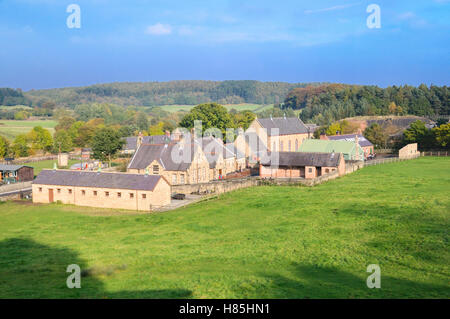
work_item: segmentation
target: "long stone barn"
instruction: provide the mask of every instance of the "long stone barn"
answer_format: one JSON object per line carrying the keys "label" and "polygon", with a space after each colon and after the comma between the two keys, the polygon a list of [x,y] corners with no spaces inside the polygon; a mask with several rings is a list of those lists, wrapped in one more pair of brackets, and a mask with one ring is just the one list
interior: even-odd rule
{"label": "long stone barn", "polygon": [[164,177],[156,175],[116,173],[93,172],[62,170],[43,170],[34,181],[32,185],[32,197],[34,203],[50,203],[59,201],[65,204],[69,204],[94,207],[124,209],[140,211],[149,211],[170,204],[171,196],[171,187]]}

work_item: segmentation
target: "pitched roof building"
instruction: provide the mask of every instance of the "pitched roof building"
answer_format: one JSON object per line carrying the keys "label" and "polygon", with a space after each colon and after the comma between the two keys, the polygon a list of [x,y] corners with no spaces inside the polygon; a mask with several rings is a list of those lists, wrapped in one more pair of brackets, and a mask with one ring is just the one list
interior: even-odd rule
{"label": "pitched roof building", "polygon": [[170,204],[170,186],[166,179],[162,176],[135,174],[94,172],[66,170],[43,170],[33,182],[32,186],[33,198],[33,202],[42,203],[49,203],[57,201],[67,204],[72,204],[82,206],[87,206],[109,208],[116,208],[136,210],[148,210]]}
{"label": "pitched roof building", "polygon": [[299,152],[306,152],[335,153],[343,153],[345,160],[364,160],[364,152],[362,148],[357,143],[349,141],[339,140],[326,140],[310,139],[306,139],[299,148]]}
{"label": "pitched roof building", "polygon": [[323,136],[321,136],[321,139],[336,141],[344,141],[355,142],[355,141],[360,145],[364,152],[366,159],[369,154],[373,154],[374,152],[374,147],[372,143],[368,140],[361,134],[345,134],[345,135]]}
{"label": "pitched roof building", "polygon": [[311,152],[307,153],[297,152],[272,152],[268,157],[261,160],[260,165],[260,176],[264,178],[267,177],[286,177],[290,178],[301,177],[309,179],[317,177],[336,171],[342,176],[345,172],[345,163],[343,153],[317,153]]}

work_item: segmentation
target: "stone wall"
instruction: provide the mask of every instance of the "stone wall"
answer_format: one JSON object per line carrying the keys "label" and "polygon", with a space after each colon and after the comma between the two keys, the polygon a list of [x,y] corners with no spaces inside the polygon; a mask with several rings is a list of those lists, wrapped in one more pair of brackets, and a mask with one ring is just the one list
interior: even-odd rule
{"label": "stone wall", "polygon": [[215,181],[204,183],[195,184],[179,185],[172,185],[172,193],[193,194],[206,194],[213,193],[218,194],[235,190],[237,189],[249,187],[258,185],[259,177],[248,177],[248,178],[225,180]]}
{"label": "stone wall", "polygon": [[29,181],[27,182],[22,182],[11,184],[4,185],[0,186],[0,194],[2,193],[6,193],[16,191],[23,189],[31,188],[32,182],[33,181]]}

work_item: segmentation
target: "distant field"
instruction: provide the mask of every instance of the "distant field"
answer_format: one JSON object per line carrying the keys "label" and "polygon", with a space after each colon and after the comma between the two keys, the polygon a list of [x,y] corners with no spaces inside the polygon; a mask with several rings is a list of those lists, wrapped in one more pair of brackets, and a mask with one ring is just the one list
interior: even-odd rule
{"label": "distant field", "polygon": [[41,126],[46,129],[52,134],[54,133],[54,128],[57,124],[57,120],[26,120],[22,121],[14,120],[0,120],[0,135],[3,136],[12,141],[17,135],[24,134],[28,133],[33,127],[37,126]]}
{"label": "distant field", "polygon": [[[450,158],[424,158],[368,167],[351,174],[315,187],[273,186],[252,187],[224,194],[215,199],[190,205],[170,212],[138,215],[133,211],[118,216],[116,211],[57,204],[35,205],[28,202],[0,204],[0,298],[378,298],[450,298],[450,252],[448,248],[450,219]],[[66,267],[71,264],[78,264],[86,275],[81,278],[81,289],[68,289]],[[381,289],[370,289],[366,286],[367,268],[372,263],[381,267]]]}
{"label": "distant field", "polygon": [[[258,104],[248,104],[244,103],[242,104],[226,104],[224,105],[228,110],[235,109],[238,111],[249,110],[258,112],[263,110],[269,108],[273,107],[273,104],[266,105]],[[170,112],[185,111],[190,111],[196,105],[163,105],[161,106],[157,106],[165,110]]]}

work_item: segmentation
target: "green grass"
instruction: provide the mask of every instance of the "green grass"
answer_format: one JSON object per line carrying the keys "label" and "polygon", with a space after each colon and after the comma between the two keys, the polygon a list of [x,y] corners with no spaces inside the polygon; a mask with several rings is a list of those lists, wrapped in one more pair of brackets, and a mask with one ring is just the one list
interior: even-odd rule
{"label": "green grass", "polygon": [[[54,167],[54,163],[57,163],[57,160],[43,160],[45,161],[33,162],[22,164],[29,166],[34,167],[34,175],[38,175],[43,169],[51,169]],[[69,160],[69,167],[74,164],[79,162],[81,161],[73,160]]]}
{"label": "green grass", "polygon": [[[450,186],[450,160],[446,158],[421,158],[416,160],[372,166],[314,188],[265,186],[240,190],[221,195],[218,199],[197,203],[181,209],[165,213],[138,215],[131,212],[126,215],[111,215],[113,211],[60,205],[27,205],[8,202],[0,206],[0,297],[39,298],[62,297],[109,298],[129,297],[162,298],[386,298],[449,298],[450,258],[448,249],[450,200],[448,194]],[[81,281],[81,289],[66,289],[66,266],[77,263],[87,272]],[[381,268],[381,289],[367,289],[366,283],[368,264],[379,264]]]}
{"label": "green grass", "polygon": [[0,135],[1,135],[12,141],[17,135],[24,134],[28,133],[33,127],[37,126],[41,126],[49,131],[53,135],[54,131],[54,127],[57,125],[57,121],[53,120],[25,120],[21,121],[17,120],[0,120]]}

